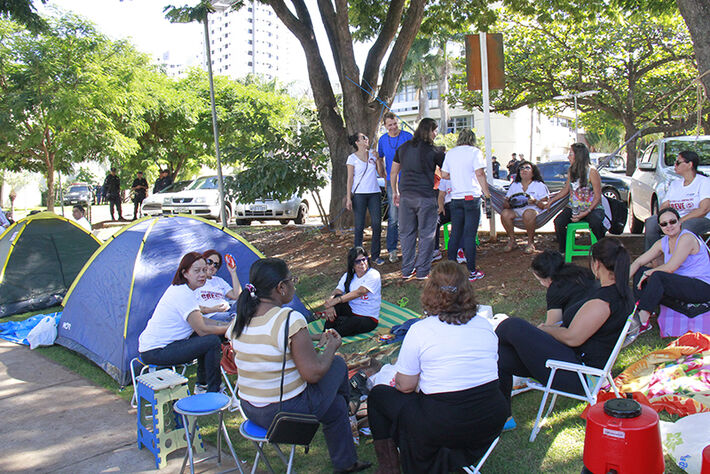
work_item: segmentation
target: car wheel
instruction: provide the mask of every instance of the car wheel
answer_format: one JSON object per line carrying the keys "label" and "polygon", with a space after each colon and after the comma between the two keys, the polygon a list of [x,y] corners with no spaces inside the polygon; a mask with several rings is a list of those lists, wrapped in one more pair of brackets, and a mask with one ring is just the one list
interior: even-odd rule
{"label": "car wheel", "polygon": [[309,208],[307,203],[303,202],[302,202],[299,207],[298,211],[297,216],[294,220],[295,225],[296,224],[304,224],[307,216]]}
{"label": "car wheel", "polygon": [[605,196],[609,198],[613,198],[619,200],[621,198],[620,194],[615,188],[611,187],[610,187],[603,188],[602,193]]}
{"label": "car wheel", "polygon": [[632,234],[642,234],[644,227],[644,222],[636,218],[633,212],[633,202],[631,196],[629,196],[628,211],[628,221],[629,229]]}

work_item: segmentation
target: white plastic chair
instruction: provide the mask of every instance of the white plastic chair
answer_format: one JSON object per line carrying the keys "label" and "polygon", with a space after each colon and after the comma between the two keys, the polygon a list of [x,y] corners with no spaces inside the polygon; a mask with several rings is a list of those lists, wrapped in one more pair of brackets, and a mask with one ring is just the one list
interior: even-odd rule
{"label": "white plastic chair", "polygon": [[[617,398],[622,398],[611,376],[611,371],[621,349],[625,344],[625,340],[631,326],[636,310],[634,309],[623,327],[615,345],[605,365],[601,369],[570,362],[548,359],[545,366],[551,369],[546,386],[540,386],[530,385],[534,389],[542,389],[544,392],[534,425],[529,440],[533,442],[540,430],[542,424],[552,411],[558,395],[585,401],[592,405],[596,403],[598,393],[606,382],[610,384]],[[557,370],[564,370],[577,373],[584,391],[584,396],[551,388]],[[542,418],[542,413],[550,393],[553,395],[547,411]]]}
{"label": "white plastic chair", "polygon": [[479,461],[474,467],[474,465],[468,466],[464,466],[463,469],[466,473],[471,474],[480,474],[480,469],[491,453],[499,441],[501,437],[497,437],[491,444],[487,450]]}

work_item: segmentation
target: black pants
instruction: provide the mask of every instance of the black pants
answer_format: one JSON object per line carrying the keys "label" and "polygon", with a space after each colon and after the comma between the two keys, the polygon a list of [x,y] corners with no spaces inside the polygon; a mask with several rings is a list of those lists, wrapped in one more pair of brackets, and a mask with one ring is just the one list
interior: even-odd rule
{"label": "black pants", "polygon": [[434,247],[437,251],[440,247],[440,231],[441,227],[447,223],[451,222],[450,203],[446,203],[444,207],[444,214],[439,214],[438,217],[437,229],[435,237],[435,245]]}
{"label": "black pants", "polygon": [[[508,318],[500,323],[495,331],[499,339],[498,364],[499,378],[501,391],[510,403],[513,375],[524,377],[531,377],[543,384],[547,383],[550,371],[545,365],[548,359],[560,360],[575,363],[581,363],[574,350],[526,321],[518,318]],[[578,394],[584,393],[577,374],[569,371],[557,371],[552,387],[556,389]]]}
{"label": "black pants", "polygon": [[634,275],[634,282],[633,289],[635,299],[639,301],[638,309],[654,313],[664,298],[671,298],[686,303],[704,303],[710,301],[710,284],[699,279],[656,270],[645,281],[641,291],[637,287],[643,273],[650,268],[642,266]]}
{"label": "black pants", "polygon": [[[561,253],[565,253],[567,226],[571,221],[572,215],[572,211],[570,207],[566,207],[554,218],[554,224],[557,242]],[[591,231],[599,241],[604,237],[606,230],[603,225],[604,216],[604,212],[602,208],[597,208],[580,221],[588,222]]]}
{"label": "black pants", "polygon": [[133,218],[135,219],[139,217],[138,213],[140,209],[142,203],[145,198],[144,196],[143,198],[137,199],[134,200],[134,207]]}
{"label": "black pants", "polygon": [[334,328],[342,338],[372,331],[377,327],[378,322],[370,317],[355,315],[348,302],[343,303],[339,303],[335,305],[336,317],[335,321],[326,321],[324,325],[325,329]]}
{"label": "black pants", "polygon": [[122,219],[122,210],[121,205],[122,205],[120,196],[108,196],[107,199],[109,203],[111,219],[115,221],[114,214],[114,205],[117,210],[119,220]]}
{"label": "black pants", "polygon": [[216,392],[220,391],[221,377],[220,365],[221,357],[221,338],[217,335],[199,336],[194,332],[189,338],[172,342],[165,347],[147,351],[140,354],[143,362],[161,366],[167,366],[188,363],[197,358],[198,362],[197,373],[197,384],[208,384],[207,392]]}
{"label": "black pants", "polygon": [[494,439],[499,435],[510,412],[497,380],[467,390],[434,394],[412,393],[405,394],[387,385],[377,385],[371,391],[368,398],[368,419],[374,440],[393,438],[400,449],[401,464],[405,473],[432,473],[447,472],[475,462],[479,459]]}

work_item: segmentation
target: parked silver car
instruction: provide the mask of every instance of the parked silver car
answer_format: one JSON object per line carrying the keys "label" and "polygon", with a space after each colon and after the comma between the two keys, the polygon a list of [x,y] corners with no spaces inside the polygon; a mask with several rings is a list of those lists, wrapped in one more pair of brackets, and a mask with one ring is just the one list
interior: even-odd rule
{"label": "parked silver car", "polygon": [[629,199],[629,228],[632,233],[639,233],[643,231],[644,221],[652,215],[657,214],[660,204],[663,203],[671,181],[681,178],[674,171],[674,163],[679,152],[686,150],[695,151],[700,157],[700,165],[699,169],[707,173],[710,173],[710,136],[684,136],[663,138],[655,141],[645,149],[643,153],[638,156],[636,170],[632,176]]}
{"label": "parked silver car", "polygon": [[[162,204],[162,215],[181,214],[185,214],[214,219],[220,221],[220,209],[218,183],[217,176],[204,176],[198,178],[194,181],[183,191],[164,197]],[[225,209],[228,222],[231,218],[235,203],[226,196]],[[224,176],[225,186],[230,179],[235,179],[231,176]]]}
{"label": "parked silver car", "polygon": [[293,220],[295,224],[303,224],[308,216],[309,208],[309,204],[307,200],[299,196],[293,196],[290,200],[281,202],[271,199],[262,199],[249,204],[236,204],[234,215],[237,225],[248,225],[253,221],[278,220],[285,225],[288,221]]}
{"label": "parked silver car", "polygon": [[185,180],[176,182],[166,187],[160,191],[147,197],[143,202],[141,207],[143,215],[154,216],[162,215],[162,205],[165,198],[171,195],[186,189],[193,180]]}

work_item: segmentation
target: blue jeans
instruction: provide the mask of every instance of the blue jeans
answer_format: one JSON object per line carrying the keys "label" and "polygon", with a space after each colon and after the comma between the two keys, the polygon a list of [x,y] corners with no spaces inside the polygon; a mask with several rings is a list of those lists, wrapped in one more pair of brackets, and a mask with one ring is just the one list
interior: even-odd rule
{"label": "blue jeans", "polygon": [[448,247],[448,259],[454,261],[457,259],[457,250],[462,247],[466,258],[468,271],[473,273],[476,269],[476,245],[475,241],[480,219],[481,199],[478,197],[472,200],[458,199],[452,199],[450,204],[451,214],[451,232]]}
{"label": "blue jeans", "polygon": [[397,250],[399,238],[398,227],[398,208],[394,203],[391,183],[388,179],[386,186],[388,205],[388,214],[387,229],[386,244],[388,252],[393,252]]}
{"label": "blue jeans", "polygon": [[168,366],[192,362],[196,357],[198,361],[197,374],[197,384],[208,384],[207,392],[219,392],[221,381],[220,361],[221,357],[221,338],[216,335],[199,336],[194,332],[189,338],[175,341],[162,348],[155,349],[140,353],[141,359],[144,363],[162,366]]}
{"label": "blue jeans", "polygon": [[[348,414],[348,404],[350,393],[350,385],[347,376],[347,367],[343,359],[336,355],[327,373],[315,384],[308,384],[305,390],[295,397],[288,400],[284,400],[282,410],[287,412],[312,414],[316,416],[323,426],[323,430],[330,457],[334,468],[341,470],[351,467],[357,460],[357,455],[354,445]],[[242,399],[241,405],[247,417],[253,422],[267,429],[271,424],[273,419],[279,411],[279,403],[276,402],[263,407],[256,407]]]}
{"label": "blue jeans", "polygon": [[355,218],[355,225],[354,246],[362,246],[363,242],[363,235],[365,224],[366,212],[369,210],[372,223],[372,238],[370,255],[372,259],[376,259],[380,257],[381,243],[381,196],[379,192],[378,193],[358,194],[354,194],[352,198],[352,205]]}

